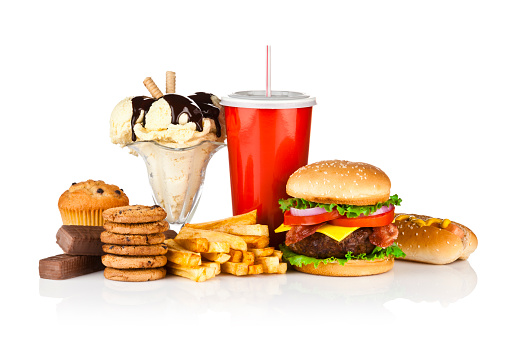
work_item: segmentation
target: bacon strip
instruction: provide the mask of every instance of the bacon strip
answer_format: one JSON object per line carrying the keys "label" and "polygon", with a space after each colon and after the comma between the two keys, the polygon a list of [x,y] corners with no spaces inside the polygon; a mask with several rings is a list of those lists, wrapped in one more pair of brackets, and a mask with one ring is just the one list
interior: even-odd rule
{"label": "bacon strip", "polygon": [[373,233],[369,237],[370,242],[374,245],[384,248],[391,246],[398,235],[398,228],[392,223],[388,225],[380,227],[373,227]]}
{"label": "bacon strip", "polygon": [[292,226],[290,230],[287,232],[286,237],[285,243],[287,246],[291,244],[293,244],[315,233],[319,227],[326,223],[322,223],[317,225],[304,226],[298,225],[300,226]]}

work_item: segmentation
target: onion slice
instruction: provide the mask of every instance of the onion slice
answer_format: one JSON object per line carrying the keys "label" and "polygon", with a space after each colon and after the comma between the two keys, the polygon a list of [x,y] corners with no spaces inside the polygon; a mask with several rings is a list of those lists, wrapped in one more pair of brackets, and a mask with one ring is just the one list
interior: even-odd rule
{"label": "onion slice", "polygon": [[[373,216],[389,212],[390,211],[394,210],[395,206],[391,204],[388,206],[383,206],[374,212],[370,214],[369,215],[369,216]],[[364,217],[364,214],[361,214],[360,217]]]}
{"label": "onion slice", "polygon": [[290,211],[293,216],[310,216],[322,214],[328,212],[324,209],[326,208],[317,207],[305,209],[297,209],[292,207],[291,209],[290,207]]}
{"label": "onion slice", "polygon": [[[296,216],[310,216],[317,215],[325,213],[328,213],[325,208],[319,207],[310,208],[304,209],[298,209],[291,207],[290,210],[291,215]],[[387,206],[383,206],[374,212],[368,215],[369,216],[373,216],[386,213],[390,211],[394,210],[395,206],[391,204],[391,205]],[[358,217],[366,217],[364,216],[366,215],[362,214]]]}

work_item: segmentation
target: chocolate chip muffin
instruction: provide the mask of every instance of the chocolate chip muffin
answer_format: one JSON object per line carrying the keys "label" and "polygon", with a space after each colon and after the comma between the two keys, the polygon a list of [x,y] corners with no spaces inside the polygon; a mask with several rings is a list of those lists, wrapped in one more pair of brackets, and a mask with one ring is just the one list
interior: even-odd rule
{"label": "chocolate chip muffin", "polygon": [[87,180],[79,183],[73,183],[70,188],[61,195],[58,202],[58,207],[61,214],[63,225],[72,225],[103,226],[104,222],[102,215],[103,211],[110,208],[129,205],[129,200],[121,188],[115,185],[110,185],[102,181]]}

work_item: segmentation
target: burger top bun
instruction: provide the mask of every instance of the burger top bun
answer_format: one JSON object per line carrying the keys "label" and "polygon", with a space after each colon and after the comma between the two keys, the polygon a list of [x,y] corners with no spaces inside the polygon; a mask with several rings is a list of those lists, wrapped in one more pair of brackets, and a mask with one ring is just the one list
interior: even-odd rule
{"label": "burger top bun", "polygon": [[290,176],[286,186],[286,192],[291,196],[321,203],[330,203],[356,205],[374,205],[379,202],[386,202],[390,197],[390,193],[391,183],[389,177],[379,168],[366,163],[345,161],[343,160],[332,160],[313,163],[302,167]]}

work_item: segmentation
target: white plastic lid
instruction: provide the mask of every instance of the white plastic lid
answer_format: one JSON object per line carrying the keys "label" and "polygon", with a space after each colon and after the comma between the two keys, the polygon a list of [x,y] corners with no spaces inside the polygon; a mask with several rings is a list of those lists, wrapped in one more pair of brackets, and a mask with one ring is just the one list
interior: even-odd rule
{"label": "white plastic lid", "polygon": [[239,91],[222,98],[220,103],[224,106],[248,108],[266,108],[270,109],[291,108],[295,108],[310,107],[316,105],[316,98],[300,92],[282,91],[271,91],[271,97],[267,97],[264,90],[255,90],[253,91]]}

